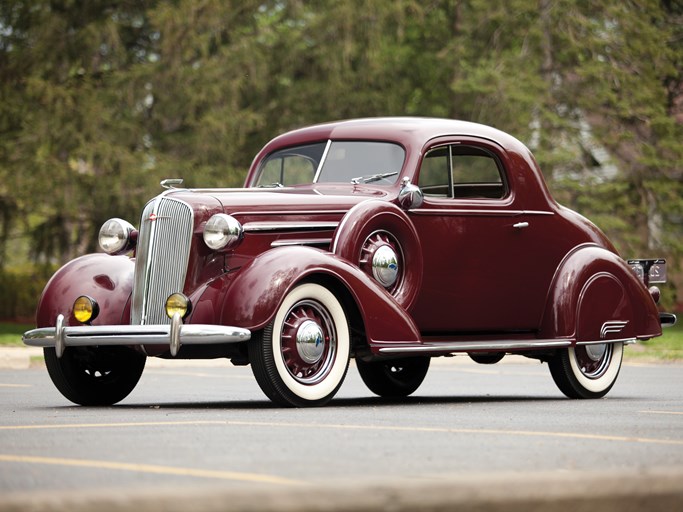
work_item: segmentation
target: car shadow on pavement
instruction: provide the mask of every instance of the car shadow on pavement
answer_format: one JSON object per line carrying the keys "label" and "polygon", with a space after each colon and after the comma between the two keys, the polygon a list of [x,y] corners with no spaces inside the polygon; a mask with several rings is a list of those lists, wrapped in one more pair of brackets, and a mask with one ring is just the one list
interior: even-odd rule
{"label": "car shadow on pavement", "polygon": [[[559,401],[574,402],[560,396],[414,396],[400,399],[375,397],[341,398],[334,399],[321,409],[368,407],[393,407],[397,406],[410,407],[430,406],[435,404],[456,405],[503,403],[544,403]],[[124,402],[110,406],[94,407],[71,405],[60,407],[50,407],[50,409],[91,409],[142,410],[146,409],[183,410],[246,410],[273,409],[290,409],[266,400],[236,400],[230,401],[157,402],[133,403]]]}

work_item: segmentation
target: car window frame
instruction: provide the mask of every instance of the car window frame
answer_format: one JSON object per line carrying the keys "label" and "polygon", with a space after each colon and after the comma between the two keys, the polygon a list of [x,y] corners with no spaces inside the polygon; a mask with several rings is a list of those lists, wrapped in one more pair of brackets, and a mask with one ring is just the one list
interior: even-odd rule
{"label": "car window frame", "polygon": [[[466,203],[504,205],[512,203],[514,192],[511,180],[509,178],[509,173],[499,152],[484,141],[469,138],[465,139],[453,139],[449,138],[432,141],[423,149],[418,168],[416,185],[422,189],[420,182],[425,160],[431,151],[449,147],[448,156],[449,167],[448,180],[449,196],[443,197],[423,193],[425,202],[468,204]],[[453,146],[470,147],[482,152],[493,160],[501,178],[501,184],[504,194],[500,197],[456,197],[454,191],[455,183],[453,177],[453,154],[452,150]]]}

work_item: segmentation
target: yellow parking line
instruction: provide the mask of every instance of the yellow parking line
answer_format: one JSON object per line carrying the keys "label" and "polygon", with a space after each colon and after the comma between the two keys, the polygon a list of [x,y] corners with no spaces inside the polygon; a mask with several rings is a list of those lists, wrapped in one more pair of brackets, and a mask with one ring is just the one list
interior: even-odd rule
{"label": "yellow parking line", "polygon": [[195,421],[145,422],[111,423],[23,425],[7,426],[0,426],[0,430],[70,429],[87,428],[147,427],[168,426],[207,425],[241,426],[254,427],[309,429],[320,429],[399,432],[490,435],[499,436],[544,437],[551,438],[567,438],[602,441],[683,446],[683,439],[663,439],[628,436],[620,436],[596,434],[581,432],[561,432],[516,430],[477,428],[460,428],[378,425],[307,423],[264,422],[229,420],[199,420]]}
{"label": "yellow parking line", "polygon": [[59,458],[0,454],[0,461],[73,467],[116,470],[143,473],[149,473],[210,479],[214,479],[283,485],[301,485],[303,482],[275,476],[249,473],[174,467],[145,464],[125,463],[106,461]]}
{"label": "yellow parking line", "polygon": [[640,413],[647,414],[654,414],[673,415],[683,415],[683,411],[664,411],[650,410],[648,411],[639,411]]}
{"label": "yellow parking line", "polygon": [[638,443],[661,444],[683,446],[683,439],[663,439],[622,436],[618,436],[573,432],[555,432],[494,429],[431,427],[414,427],[336,424],[311,424],[252,422],[226,421],[227,425],[280,427],[301,428],[328,428],[344,430],[365,430],[411,432],[467,434],[502,435],[512,436],[569,438],[593,440]]}
{"label": "yellow parking line", "polygon": [[13,388],[24,388],[31,387],[31,385],[25,384],[6,384],[0,383],[0,388],[4,387]]}

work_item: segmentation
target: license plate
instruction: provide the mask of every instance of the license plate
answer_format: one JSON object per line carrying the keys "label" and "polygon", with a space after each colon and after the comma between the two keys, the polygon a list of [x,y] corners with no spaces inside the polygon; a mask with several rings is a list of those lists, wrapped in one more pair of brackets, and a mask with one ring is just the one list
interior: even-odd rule
{"label": "license plate", "polygon": [[[662,259],[637,259],[633,260],[628,260],[628,264],[640,279],[647,284],[661,284],[667,282],[667,275],[666,260]],[[644,279],[646,275],[648,279]]]}

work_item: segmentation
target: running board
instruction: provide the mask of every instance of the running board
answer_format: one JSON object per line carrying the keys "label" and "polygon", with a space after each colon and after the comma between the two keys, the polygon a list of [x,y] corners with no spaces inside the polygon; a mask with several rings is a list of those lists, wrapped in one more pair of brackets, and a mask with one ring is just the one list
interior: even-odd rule
{"label": "running board", "polygon": [[506,340],[474,342],[449,342],[445,343],[433,342],[417,345],[413,345],[381,347],[374,345],[373,348],[377,348],[380,354],[415,354],[419,353],[442,354],[447,354],[461,352],[476,352],[495,351],[499,352],[531,350],[551,348],[561,348],[571,346],[574,340],[569,340],[565,339],[561,340],[555,339],[551,340]]}

